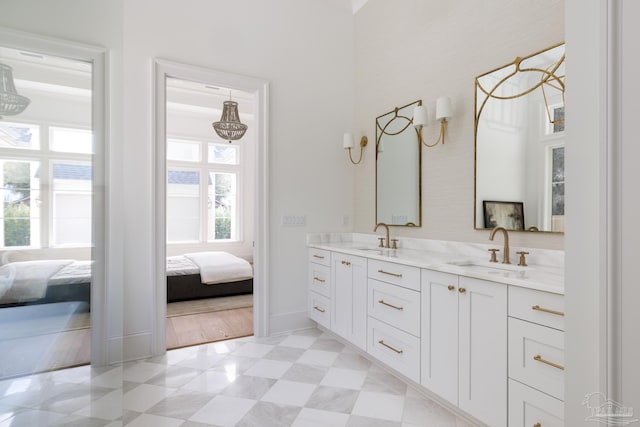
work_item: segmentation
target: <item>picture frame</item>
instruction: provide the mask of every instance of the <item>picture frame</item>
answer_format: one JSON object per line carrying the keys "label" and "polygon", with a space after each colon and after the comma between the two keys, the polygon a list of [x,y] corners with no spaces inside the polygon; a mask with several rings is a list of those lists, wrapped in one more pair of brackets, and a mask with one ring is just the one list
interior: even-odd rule
{"label": "picture frame", "polygon": [[483,201],[484,223],[485,228],[494,228],[500,226],[508,230],[524,230],[524,211],[523,202],[505,201],[488,201]]}

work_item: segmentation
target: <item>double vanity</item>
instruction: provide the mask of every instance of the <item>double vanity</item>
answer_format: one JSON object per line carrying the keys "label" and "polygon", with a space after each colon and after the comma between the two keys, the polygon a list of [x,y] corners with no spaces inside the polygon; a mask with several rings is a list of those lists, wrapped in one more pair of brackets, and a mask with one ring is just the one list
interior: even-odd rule
{"label": "double vanity", "polygon": [[448,407],[492,427],[509,426],[563,426],[564,370],[563,257],[560,251],[532,250],[527,259],[528,266],[490,262],[489,245],[410,239],[404,239],[400,249],[379,247],[375,235],[355,234],[317,235],[308,237],[308,314],[320,327],[338,336]]}

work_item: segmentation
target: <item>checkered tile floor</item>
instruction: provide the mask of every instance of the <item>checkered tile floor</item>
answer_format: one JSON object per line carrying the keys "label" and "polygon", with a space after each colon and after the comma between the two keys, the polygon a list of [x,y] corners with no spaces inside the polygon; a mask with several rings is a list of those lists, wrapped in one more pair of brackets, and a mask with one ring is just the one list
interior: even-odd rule
{"label": "checkered tile floor", "polygon": [[106,368],[81,367],[14,379],[0,382],[0,426],[106,426],[157,427],[240,426],[353,427],[397,426],[470,427],[468,423],[421,395],[401,381],[320,330],[313,329],[267,338],[245,338],[169,351],[165,356]]}

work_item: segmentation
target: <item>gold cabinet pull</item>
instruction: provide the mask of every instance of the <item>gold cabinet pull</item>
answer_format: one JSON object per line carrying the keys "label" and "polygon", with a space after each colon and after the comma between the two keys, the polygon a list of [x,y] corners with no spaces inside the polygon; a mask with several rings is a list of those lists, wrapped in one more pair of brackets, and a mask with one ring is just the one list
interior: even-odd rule
{"label": "gold cabinet pull", "polygon": [[320,308],[316,306],[314,306],[314,309],[322,313],[325,313],[325,310]]}
{"label": "gold cabinet pull", "polygon": [[455,290],[455,286],[451,285],[448,285],[447,289],[450,291],[451,291]]}
{"label": "gold cabinet pull", "polygon": [[564,366],[554,363],[544,359],[539,355],[537,355],[532,358],[537,361],[548,365],[558,369],[563,370],[565,369]]}
{"label": "gold cabinet pull", "polygon": [[538,422],[534,424],[533,427],[542,427],[541,423]]}
{"label": "gold cabinet pull", "polygon": [[534,310],[552,314],[560,316],[564,316],[564,313],[559,311],[549,309],[541,307],[538,305],[534,305],[533,307],[532,305],[532,310]]}
{"label": "gold cabinet pull", "polygon": [[320,282],[320,283],[324,283],[327,281],[316,276],[314,276],[313,280],[314,278],[314,280]]}
{"label": "gold cabinet pull", "polygon": [[322,259],[326,258],[323,256],[319,256],[321,255],[314,254],[313,257],[321,259]]}
{"label": "gold cabinet pull", "polygon": [[398,310],[403,310],[403,308],[402,306],[398,306],[388,303],[381,299],[381,300],[378,301],[378,303],[392,308]]}
{"label": "gold cabinet pull", "polygon": [[391,350],[397,353],[398,354],[402,354],[403,352],[403,350],[399,350],[387,344],[382,340],[379,340],[378,343]]}
{"label": "gold cabinet pull", "polygon": [[349,266],[352,264],[349,261],[343,260],[340,262],[344,265]]}
{"label": "gold cabinet pull", "polygon": [[382,274],[385,274],[400,278],[402,277],[402,274],[393,273],[385,271],[381,269],[379,269],[378,272]]}
{"label": "gold cabinet pull", "polygon": [[466,288],[461,287],[461,288],[458,289],[459,293],[461,293],[461,294],[466,292]]}

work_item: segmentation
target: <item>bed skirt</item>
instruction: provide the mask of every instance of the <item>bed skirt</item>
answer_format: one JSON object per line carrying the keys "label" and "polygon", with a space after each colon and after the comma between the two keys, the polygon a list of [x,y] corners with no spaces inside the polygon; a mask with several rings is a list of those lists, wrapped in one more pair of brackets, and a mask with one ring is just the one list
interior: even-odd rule
{"label": "bed skirt", "polygon": [[167,276],[167,303],[181,301],[244,294],[248,294],[253,292],[253,279],[249,279],[232,282],[213,284],[209,285],[201,283],[201,276],[198,274],[191,274],[187,275],[181,275]]}

